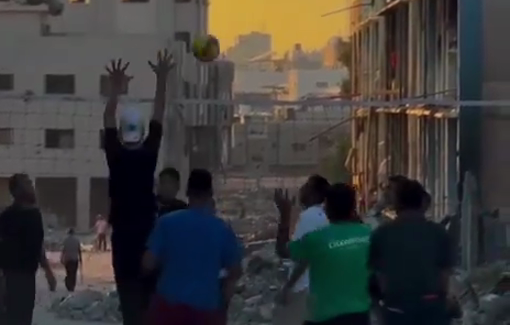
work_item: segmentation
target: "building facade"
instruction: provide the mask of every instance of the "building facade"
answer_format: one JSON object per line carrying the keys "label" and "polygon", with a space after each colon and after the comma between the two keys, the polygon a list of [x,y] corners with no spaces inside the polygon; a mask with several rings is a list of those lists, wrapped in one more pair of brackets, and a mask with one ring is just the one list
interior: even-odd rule
{"label": "building facade", "polygon": [[[393,100],[428,99],[470,101],[487,101],[508,100],[510,87],[510,69],[506,63],[510,48],[505,40],[504,26],[508,24],[510,2],[503,0],[484,1],[474,0],[428,0],[390,1],[376,0],[369,4],[359,1],[352,13],[352,80],[353,92],[361,100]],[[472,106],[461,105],[396,105],[392,107],[363,107],[356,110],[352,142],[355,154],[351,166],[355,180],[365,196],[391,174],[402,174],[421,180],[432,195],[435,215],[439,217],[460,212],[461,203],[467,195],[464,190],[466,175],[470,174],[477,187],[472,198],[477,211],[490,211],[498,209],[501,220],[510,219],[510,206],[506,196],[510,189],[510,180],[507,176],[507,165],[510,155],[506,148],[508,144],[510,119],[507,107],[496,107],[497,105]],[[467,227],[473,231],[479,222],[466,222]],[[477,239],[470,241],[469,247],[478,243]],[[469,238],[468,230],[463,234]]]}
{"label": "building facade", "polygon": [[[277,173],[281,175],[297,174],[301,175],[318,171],[321,160],[331,153],[339,137],[349,137],[349,129],[347,124],[343,127],[336,127],[349,117],[350,113],[349,108],[336,107],[326,107],[277,109],[272,113],[249,112],[239,115],[238,122],[232,125],[232,144],[230,166],[235,170],[258,171],[263,174]],[[324,132],[333,128],[335,132]]]}
{"label": "building facade", "polygon": [[[108,92],[108,83],[104,67],[111,59],[118,58],[130,62],[129,73],[134,77],[125,93],[121,106],[136,105],[149,117],[152,111],[152,101],[154,94],[155,78],[146,61],[153,60],[158,50],[167,49],[173,53],[178,64],[170,77],[169,100],[194,97],[226,99],[230,98],[234,66],[220,62],[208,65],[199,65],[190,52],[191,41],[197,35],[207,33],[207,3],[202,1],[152,0],[148,1],[88,0],[67,2],[62,16],[49,16],[45,6],[22,6],[13,2],[0,2],[0,149],[1,163],[0,201],[5,205],[9,200],[5,178],[16,172],[25,172],[34,178],[41,207],[45,212],[57,215],[62,225],[88,229],[96,214],[108,213],[107,170],[102,149],[102,113],[104,109],[104,99]],[[189,137],[179,142],[167,132],[207,125],[215,121],[203,105],[196,105],[184,111],[169,105],[165,130],[165,137],[160,156],[160,166],[170,164],[187,169],[189,158],[185,149]],[[220,74],[229,77],[231,82],[218,78]],[[167,154],[171,148],[174,154]]]}

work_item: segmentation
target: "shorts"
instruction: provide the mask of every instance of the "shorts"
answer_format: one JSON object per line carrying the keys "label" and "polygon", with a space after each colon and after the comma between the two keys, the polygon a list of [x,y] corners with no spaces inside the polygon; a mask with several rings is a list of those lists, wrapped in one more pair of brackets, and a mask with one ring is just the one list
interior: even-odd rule
{"label": "shorts", "polygon": [[147,325],[225,325],[226,321],[224,311],[210,311],[198,310],[190,306],[182,304],[169,304],[164,299],[157,295],[154,295],[148,310],[147,319]]}

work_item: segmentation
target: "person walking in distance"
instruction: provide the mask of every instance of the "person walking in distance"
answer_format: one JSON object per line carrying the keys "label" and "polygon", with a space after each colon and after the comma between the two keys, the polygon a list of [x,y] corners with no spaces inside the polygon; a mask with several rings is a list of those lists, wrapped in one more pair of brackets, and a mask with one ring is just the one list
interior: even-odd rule
{"label": "person walking in distance", "polygon": [[76,237],[74,229],[70,228],[68,231],[68,236],[64,239],[61,255],[61,262],[63,266],[64,264],[66,275],[65,279],[65,283],[66,289],[70,292],[74,292],[76,286],[79,267],[82,263],[82,255],[81,244],[80,240]]}
{"label": "person walking in distance", "polygon": [[108,243],[107,245],[107,240],[109,228],[108,222],[102,215],[98,215],[97,218],[95,226],[96,234],[96,243],[98,251],[107,251]]}
{"label": "person walking in distance", "polygon": [[132,78],[126,74],[130,63],[125,63],[121,60],[112,61],[110,66],[106,68],[110,76],[111,92],[104,113],[104,148],[109,171],[109,187],[110,205],[109,222],[111,226],[112,261],[124,325],[139,325],[143,323],[145,313],[153,288],[153,276],[142,276],[141,267],[141,260],[146,247],[146,242],[155,222],[157,210],[154,188],[154,176],[162,134],[162,123],[164,115],[168,74],[174,66],[173,57],[166,50],[158,53],[156,63],[148,62],[156,77],[156,87],[152,117],[145,138],[145,122],[140,112],[132,107],[124,109],[120,114],[119,126],[117,127],[116,116],[119,96]]}
{"label": "person walking in distance", "polygon": [[[280,294],[280,304],[275,311],[273,319],[273,323],[277,325],[282,325],[286,324],[293,325],[302,324],[306,319],[306,304],[309,286],[309,280],[306,264],[295,264],[287,281],[283,287]],[[300,214],[294,231],[292,235],[292,240],[297,240],[309,233],[328,225],[329,222],[322,207],[325,197],[330,185],[324,177],[318,175],[314,175],[309,177],[306,183],[300,188],[299,197],[300,202],[304,210]],[[287,192],[278,189],[275,193],[274,201],[280,213],[280,220],[276,247],[278,255],[282,258],[289,258],[288,246],[290,229],[290,214],[292,207],[291,199],[289,200]]]}
{"label": "person walking in distance", "polygon": [[187,204],[183,201],[176,198],[178,193],[180,189],[180,173],[175,168],[167,167],[159,173],[157,190],[158,208],[158,216],[160,217],[165,214],[173,212],[179,210],[187,208]]}
{"label": "person walking in distance", "polygon": [[369,270],[367,264],[371,227],[361,223],[356,211],[356,192],[351,186],[342,183],[338,183],[331,186],[326,195],[325,211],[330,224],[290,242],[288,247],[291,259],[299,265],[307,265],[310,273],[310,284],[307,308],[307,320],[304,324],[337,325],[369,325],[370,321],[369,313],[371,305],[371,299],[368,291],[369,277]]}
{"label": "person walking in distance", "polygon": [[9,178],[9,190],[14,200],[12,204],[0,214],[0,269],[3,274],[5,283],[4,294],[4,308],[3,313],[0,317],[0,324],[11,325],[31,325],[35,303],[36,283],[36,274],[39,266],[43,269],[50,290],[54,291],[56,287],[56,280],[47,260],[43,244],[44,238],[44,232],[42,216],[36,204],[35,190],[31,179],[25,174],[15,174]]}
{"label": "person walking in distance", "polygon": [[[159,219],[148,241],[148,248],[143,260],[143,266],[149,273],[159,267],[160,274],[156,292],[149,309],[147,325],[224,325],[226,308],[236,289],[236,283],[241,274],[242,247],[234,232],[224,221],[215,215],[213,199],[212,176],[207,170],[196,169],[191,172],[188,180],[187,193],[190,208],[164,215]],[[221,287],[218,275],[221,269],[225,269],[225,277]]]}
{"label": "person walking in distance", "polygon": [[441,325],[450,324],[451,318],[456,312],[457,306],[455,300],[449,297],[449,279],[454,263],[451,244],[446,230],[441,225],[425,219],[425,211],[427,207],[425,191],[417,181],[408,180],[401,183],[396,190],[395,205],[397,216],[395,220],[381,226],[374,231],[371,237],[369,261],[369,265],[375,273],[381,290],[383,324],[388,325],[426,325],[430,324]]}

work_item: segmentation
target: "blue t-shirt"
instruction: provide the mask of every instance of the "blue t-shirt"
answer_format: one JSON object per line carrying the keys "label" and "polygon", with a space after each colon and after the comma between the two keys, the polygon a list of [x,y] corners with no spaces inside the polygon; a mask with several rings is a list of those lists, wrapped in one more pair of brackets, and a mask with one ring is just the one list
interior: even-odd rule
{"label": "blue t-shirt", "polygon": [[148,250],[159,259],[162,268],[158,282],[157,293],[170,304],[184,304],[200,310],[213,310],[220,307],[221,299],[219,273],[222,268],[228,268],[240,263],[242,256],[242,247],[234,232],[224,221],[205,209],[190,208],[164,215],[158,221],[148,241]]}

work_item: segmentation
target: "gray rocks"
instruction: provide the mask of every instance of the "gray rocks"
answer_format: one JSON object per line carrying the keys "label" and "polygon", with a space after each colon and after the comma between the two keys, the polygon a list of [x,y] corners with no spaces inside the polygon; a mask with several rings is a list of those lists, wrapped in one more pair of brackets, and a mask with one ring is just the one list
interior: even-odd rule
{"label": "gray rocks", "polygon": [[119,302],[117,293],[114,291],[106,294],[102,292],[89,289],[71,294],[65,297],[57,298],[50,307],[50,310],[56,314],[60,318],[85,321],[102,322],[119,322],[122,318],[119,309]]}
{"label": "gray rocks", "polygon": [[235,325],[256,324],[269,324],[271,323],[275,299],[282,282],[281,283],[282,276],[280,275],[283,271],[279,265],[279,261],[274,252],[274,244],[267,244],[260,249],[253,252],[247,256],[243,262],[245,269],[244,276],[240,279],[238,287],[238,292],[232,299],[229,310],[229,324]]}

